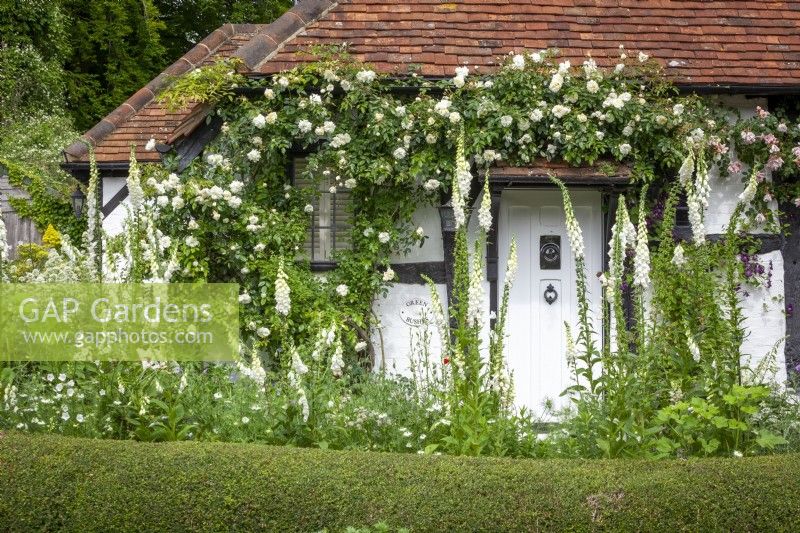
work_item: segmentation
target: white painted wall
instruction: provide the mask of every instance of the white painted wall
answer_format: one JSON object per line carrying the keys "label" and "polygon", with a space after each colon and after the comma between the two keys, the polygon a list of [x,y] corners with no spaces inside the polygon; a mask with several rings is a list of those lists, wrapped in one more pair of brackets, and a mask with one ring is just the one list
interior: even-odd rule
{"label": "white painted wall", "polygon": [[[103,229],[111,236],[119,234],[122,230],[122,226],[127,210],[125,206],[130,205],[127,197],[119,206],[106,217],[103,222]],[[103,179],[103,200],[102,205],[106,205],[114,196],[126,183],[126,178],[122,177],[107,177]]]}
{"label": "white painted wall", "polygon": [[[419,299],[431,303],[430,289],[427,285],[415,284],[394,284],[385,297],[379,297],[372,307],[380,320],[380,325],[372,330],[372,340],[376,353],[376,369],[386,368],[387,372],[408,375],[411,357],[420,358],[420,351],[423,346],[420,336],[424,335],[426,326],[410,326],[401,319],[401,312],[410,300]],[[442,356],[440,337],[432,316],[428,316],[427,332],[430,337],[427,346],[430,359],[438,362]],[[447,293],[446,285],[435,285],[446,314]]]}
{"label": "white painted wall", "polygon": [[785,382],[787,377],[785,364],[784,341],[786,329],[784,290],[784,271],[783,258],[780,250],[760,255],[758,261],[768,269],[771,261],[772,265],[771,287],[752,288],[746,285],[742,287],[747,294],[741,296],[740,301],[745,318],[744,326],[748,334],[742,346],[743,362],[752,367],[757,367],[772,352],[777,348],[774,360],[769,365],[773,371],[767,376],[778,382]]}
{"label": "white painted wall", "polygon": [[426,206],[418,209],[413,215],[413,219],[412,224],[417,227],[422,227],[427,237],[421,247],[415,246],[409,253],[404,255],[396,254],[392,255],[390,259],[391,263],[405,263],[443,261],[443,250],[441,226],[439,213],[437,208],[433,206]]}
{"label": "white painted wall", "polygon": [[[784,346],[783,340],[786,334],[784,291],[784,271],[782,254],[779,250],[759,256],[759,261],[767,267],[771,260],[773,266],[772,287],[755,289],[745,286],[744,291],[749,294],[740,299],[745,318],[744,326],[748,335],[742,346],[743,362],[755,366],[777,346],[774,379],[782,383],[786,378]],[[719,234],[725,232],[740,195],[746,185],[747,170],[743,175],[726,176],[727,170],[714,167],[709,172],[711,192],[708,209],[705,214],[705,225],[707,234]],[[767,100],[762,98],[747,98],[743,96],[711,97],[711,101],[736,110],[744,118],[753,117],[757,105],[767,109]],[[753,233],[763,232],[762,228],[752,228]],[[772,204],[773,211],[777,209],[777,205]]]}

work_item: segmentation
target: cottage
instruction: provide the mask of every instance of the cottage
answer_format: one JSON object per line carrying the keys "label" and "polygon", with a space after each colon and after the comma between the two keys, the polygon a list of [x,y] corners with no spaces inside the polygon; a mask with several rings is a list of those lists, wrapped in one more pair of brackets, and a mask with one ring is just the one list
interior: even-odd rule
{"label": "cottage", "polygon": [[[682,91],[695,93],[735,112],[750,113],[758,106],[769,110],[800,94],[800,11],[784,2],[714,2],[515,0],[488,2],[481,0],[396,2],[389,0],[302,0],[279,19],[268,25],[228,24],[216,30],[83,136],[94,145],[102,178],[102,199],[106,230],[118,231],[127,195],[125,183],[130,145],[136,143],[138,160],[154,163],[167,154],[176,155],[185,168],[220,131],[219,120],[207,120],[208,108],[200,104],[171,113],[155,100],[171,78],[229,56],[243,60],[242,72],[253,78],[269,77],[310,59],[304,52],[312,45],[349,43],[350,54],[393,76],[451,77],[458,66],[489,73],[497,67],[498,58],[514,51],[559,48],[563,57],[578,65],[590,54],[599,64],[614,64],[621,46],[656,57]],[[495,164],[490,174],[491,209],[496,222],[488,238],[486,280],[487,312],[496,312],[512,234],[519,244],[520,271],[510,296],[508,355],[516,381],[517,403],[537,409],[544,398],[556,398],[568,384],[563,323],[577,320],[573,259],[568,250],[561,197],[547,177],[555,173],[573,189],[576,215],[584,230],[588,272],[605,270],[613,207],[628,183],[631,169],[623,165],[580,167],[542,160],[524,168]],[[454,232],[451,208],[420,207],[414,221],[429,237],[422,247],[391,261],[398,280],[373,306],[383,326],[372,333],[378,364],[402,371],[407,367],[413,339],[417,336],[431,299],[419,275],[431,277],[445,302],[452,289]],[[786,204],[788,235],[758,234],[760,263],[771,266],[771,283],[752,291],[742,301],[749,333],[742,352],[761,358],[777,345],[781,381],[800,361],[800,313],[790,312],[800,297],[800,208]],[[325,183],[316,202],[305,254],[319,272],[335,268],[334,252],[347,246],[347,192],[331,192]],[[704,224],[711,240],[722,234],[744,185],[711,169],[711,197]],[[89,170],[86,144],[76,143],[65,149],[66,168],[85,181]],[[591,277],[590,292],[595,312],[599,317],[601,282]],[[298,152],[289,171],[297,176],[306,159]],[[150,138],[158,142],[155,152],[143,149]],[[482,197],[477,191],[471,199],[478,206]]]}

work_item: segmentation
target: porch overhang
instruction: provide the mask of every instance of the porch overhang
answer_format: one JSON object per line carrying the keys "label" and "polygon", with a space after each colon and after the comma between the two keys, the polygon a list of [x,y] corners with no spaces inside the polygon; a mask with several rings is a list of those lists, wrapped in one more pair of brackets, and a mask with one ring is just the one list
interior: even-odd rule
{"label": "porch overhang", "polygon": [[552,185],[551,176],[558,178],[568,185],[591,186],[602,187],[628,185],[633,171],[629,166],[610,161],[602,161],[590,166],[573,166],[567,163],[542,160],[534,162],[531,166],[521,167],[516,167],[501,165],[491,168],[489,172],[490,185],[498,188]]}

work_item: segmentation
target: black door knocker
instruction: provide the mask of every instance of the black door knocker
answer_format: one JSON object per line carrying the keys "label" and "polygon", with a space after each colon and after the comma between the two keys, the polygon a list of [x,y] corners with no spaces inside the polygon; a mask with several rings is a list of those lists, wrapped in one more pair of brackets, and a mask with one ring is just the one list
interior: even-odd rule
{"label": "black door knocker", "polygon": [[547,303],[551,305],[557,300],[558,294],[556,290],[552,284],[549,284],[546,289],[544,293],[544,298]]}

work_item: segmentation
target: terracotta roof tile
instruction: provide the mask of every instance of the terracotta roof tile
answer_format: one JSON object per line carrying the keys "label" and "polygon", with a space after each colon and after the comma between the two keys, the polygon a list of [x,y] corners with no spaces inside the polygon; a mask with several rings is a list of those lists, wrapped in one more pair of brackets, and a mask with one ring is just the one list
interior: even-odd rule
{"label": "terracotta roof tile", "polygon": [[[458,65],[479,65],[487,71],[495,68],[499,57],[515,50],[560,47],[563,57],[579,64],[589,53],[602,64],[615,63],[621,43],[633,53],[644,52],[660,60],[674,81],[688,85],[751,86],[800,87],[800,1],[598,0],[346,0],[303,0],[272,24],[228,24],[218,29],[83,136],[95,145],[98,161],[126,161],[131,142],[138,144],[137,156],[144,161],[158,160],[158,152],[145,152],[142,147],[151,137],[165,143],[184,122],[197,120],[190,109],[170,114],[152,100],[170,78],[221,57],[239,56],[245,63],[244,73],[273,74],[313,59],[303,52],[309,45],[350,43],[351,54],[385,72],[405,75],[413,64],[426,76],[451,76]],[[86,147],[77,142],[64,150],[68,162],[86,162]]]}
{"label": "terracotta roof tile", "polygon": [[[560,47],[565,58],[581,62],[589,51],[598,61],[608,63],[617,57],[619,43],[636,52],[641,50],[663,61],[670,76],[679,83],[734,85],[783,85],[800,83],[800,70],[797,57],[800,52],[800,3],[766,0],[759,2],[727,1],[630,0],[511,0],[503,1],[463,0],[444,2],[437,0],[417,0],[401,3],[390,0],[343,0],[324,17],[311,25],[258,70],[262,73],[274,73],[308,59],[296,53],[311,44],[337,44],[348,42],[354,55],[386,72],[405,73],[411,64],[422,64],[422,74],[433,75],[451,74],[453,66],[463,64],[491,65],[497,61],[489,61],[514,50]],[[419,54],[420,39],[428,42],[421,52],[434,52],[435,56]],[[681,63],[669,66],[674,59]]]}

